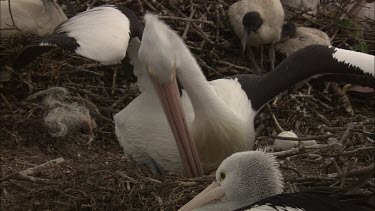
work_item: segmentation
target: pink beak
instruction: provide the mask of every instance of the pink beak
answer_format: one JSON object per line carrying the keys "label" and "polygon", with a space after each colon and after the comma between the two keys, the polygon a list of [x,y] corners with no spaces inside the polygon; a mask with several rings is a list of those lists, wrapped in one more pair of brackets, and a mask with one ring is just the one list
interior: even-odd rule
{"label": "pink beak", "polygon": [[170,81],[161,84],[158,79],[154,77],[150,74],[151,79],[158,94],[165,114],[167,118],[176,141],[177,145],[181,158],[185,171],[186,176],[191,177],[195,177],[202,176],[203,172],[200,160],[196,149],[195,144],[191,137],[190,132],[187,125],[185,116],[178,90],[176,78],[174,73]]}
{"label": "pink beak", "polygon": [[223,189],[218,182],[214,182],[196,196],[190,201],[178,210],[181,211],[189,211],[202,206],[209,203],[222,198],[226,195]]}

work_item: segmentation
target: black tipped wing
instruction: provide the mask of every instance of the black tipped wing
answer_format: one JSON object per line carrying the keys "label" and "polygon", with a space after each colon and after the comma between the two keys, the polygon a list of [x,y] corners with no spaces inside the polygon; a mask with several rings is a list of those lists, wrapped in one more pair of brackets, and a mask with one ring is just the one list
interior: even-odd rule
{"label": "black tipped wing", "polygon": [[13,69],[17,71],[20,70],[37,58],[39,56],[49,51],[55,47],[47,46],[31,45],[29,46],[28,46],[19,51],[15,58],[13,62]]}
{"label": "black tipped wing", "polygon": [[38,45],[41,46],[56,46],[69,51],[74,52],[79,46],[79,45],[75,39],[71,37],[70,37],[65,33],[57,33],[43,38],[38,41]]}
{"label": "black tipped wing", "polygon": [[119,6],[115,6],[129,19],[130,25],[130,32],[131,38],[138,37],[140,41],[141,40],[143,35],[144,27],[140,20],[133,11],[126,7],[118,5]]}
{"label": "black tipped wing", "polygon": [[136,37],[142,38],[143,28],[142,24],[133,11],[125,7],[112,5],[106,5],[93,8],[93,9],[80,13],[57,26],[52,35],[42,38],[21,52],[14,62],[15,69],[21,69],[40,55],[54,47],[58,47],[62,49],[77,53],[79,55],[106,65],[119,64],[125,57],[129,39]]}
{"label": "black tipped wing", "polygon": [[13,67],[16,71],[20,70],[26,66],[38,57],[44,53],[48,52],[56,47],[60,47],[61,49],[68,50],[74,52],[79,46],[79,45],[74,38],[69,37],[64,33],[59,33],[57,34],[53,34],[38,40],[31,45],[27,46],[18,52],[13,62]]}
{"label": "black tipped wing", "polygon": [[255,210],[296,210],[317,211],[315,210],[324,211],[329,211],[333,210],[338,211],[369,211],[374,210],[374,206],[371,202],[373,195],[360,194],[350,195],[345,195],[338,197],[332,196],[331,193],[322,191],[304,191],[306,192],[290,193],[285,193],[269,197],[265,199],[259,201],[251,205],[238,209],[236,211]]}
{"label": "black tipped wing", "polygon": [[346,82],[357,85],[368,86],[374,88],[375,84],[374,71],[374,57],[366,54],[320,45],[312,45],[299,50],[292,54],[277,66],[275,70],[261,77],[257,77],[246,75],[235,75],[231,78],[237,78],[243,89],[251,101],[253,109],[258,110],[265,104],[281,93],[287,90],[299,82],[316,78],[325,80]]}

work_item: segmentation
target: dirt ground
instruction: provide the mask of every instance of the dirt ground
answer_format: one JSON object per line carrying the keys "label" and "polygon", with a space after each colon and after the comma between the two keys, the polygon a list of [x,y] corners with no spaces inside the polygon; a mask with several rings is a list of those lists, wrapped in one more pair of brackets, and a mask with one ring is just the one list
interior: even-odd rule
{"label": "dirt ground", "polygon": [[[121,110],[139,94],[135,85],[136,79],[132,74],[132,67],[128,64],[113,66],[101,66],[89,60],[58,50],[54,50],[39,58],[20,73],[13,71],[11,79],[0,83],[0,116],[1,210],[176,210],[183,205],[214,180],[212,176],[191,179],[178,175],[155,176],[144,166],[138,166],[126,158],[114,134],[113,115]],[[346,84],[331,83],[327,88],[323,81],[314,81],[272,103],[261,111],[256,118],[257,137],[256,147],[266,147],[272,144],[273,138],[279,131],[277,123],[285,130],[292,130],[301,137],[314,136],[322,148],[302,149],[295,154],[279,155],[287,191],[319,186],[345,187],[356,181],[375,164],[375,130],[375,98],[373,94],[343,93],[341,88]],[[183,1],[177,8],[166,1],[109,1],[124,4],[134,10],[140,18],[147,11],[152,11],[164,16],[189,17],[192,4],[197,12],[193,18],[209,21],[193,23],[187,33],[186,42],[209,79],[213,79],[238,73],[251,72],[246,61],[242,56],[239,42],[231,30],[225,11],[233,1]],[[47,106],[42,97],[27,99],[33,94],[52,87],[65,87],[70,93],[64,102],[70,103],[75,102],[87,107],[93,124],[83,124],[63,137],[54,137],[46,126],[44,119],[51,108]],[[365,45],[368,53],[374,54],[374,31],[364,31],[361,38],[353,37],[352,31],[327,17],[321,16],[315,21],[309,21],[296,14],[295,21],[305,25],[320,28],[333,38],[333,45],[344,48]],[[18,38],[1,40],[1,71],[10,70],[11,52],[30,43],[35,37],[23,36]],[[182,35],[189,22],[166,17],[165,21]],[[18,173],[55,159],[62,162],[34,172],[26,176]],[[373,178],[363,186],[362,191],[375,192],[375,179]],[[78,11],[85,10],[88,2],[82,0],[73,2]],[[342,106],[344,102],[350,102],[351,106]],[[96,5],[105,4],[101,0]],[[341,147],[336,141],[344,143]],[[90,131],[90,125],[95,127]]]}

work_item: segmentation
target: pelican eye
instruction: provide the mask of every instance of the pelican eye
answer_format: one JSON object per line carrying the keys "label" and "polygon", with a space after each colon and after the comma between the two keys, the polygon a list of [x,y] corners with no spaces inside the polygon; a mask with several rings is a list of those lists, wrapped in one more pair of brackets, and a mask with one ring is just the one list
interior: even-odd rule
{"label": "pelican eye", "polygon": [[224,172],[221,172],[220,175],[220,179],[221,181],[225,179],[225,175],[226,176]]}

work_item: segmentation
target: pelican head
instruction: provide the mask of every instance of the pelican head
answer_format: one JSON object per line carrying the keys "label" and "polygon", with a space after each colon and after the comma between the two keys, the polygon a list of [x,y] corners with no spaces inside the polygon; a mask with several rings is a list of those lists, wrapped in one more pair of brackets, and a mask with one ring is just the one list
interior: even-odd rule
{"label": "pelican head", "polygon": [[180,58],[186,51],[184,47],[183,42],[179,36],[164,23],[158,19],[156,15],[146,14],[144,18],[145,20],[145,26],[141,45],[138,54],[139,61],[145,65],[152,82],[161,102],[163,109],[173,132],[185,171],[186,176],[199,176],[203,175],[203,171],[200,162],[197,151],[191,137],[189,129],[187,126],[185,115],[182,106],[177,86],[176,77],[176,70],[179,64],[178,58]]}
{"label": "pelican head", "polygon": [[[190,210],[198,208],[197,210],[232,210],[255,202],[267,197],[282,193],[283,187],[282,176],[280,171],[278,168],[278,164],[274,156],[261,151],[248,151],[233,154],[224,160],[216,171],[216,181],[209,186],[179,210]],[[216,201],[220,199],[220,203]]]}
{"label": "pelican head", "polygon": [[281,40],[280,40],[281,42],[286,40],[296,35],[296,30],[297,30],[296,26],[293,22],[289,21],[285,21],[282,28],[281,36]]}
{"label": "pelican head", "polygon": [[252,11],[245,14],[242,21],[244,27],[244,31],[242,36],[241,43],[244,51],[246,50],[246,46],[248,41],[251,36],[251,34],[255,32],[262,26],[263,22],[263,20],[259,12],[255,11]]}

